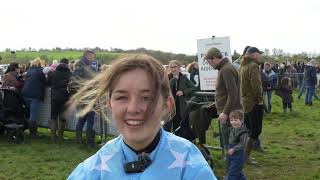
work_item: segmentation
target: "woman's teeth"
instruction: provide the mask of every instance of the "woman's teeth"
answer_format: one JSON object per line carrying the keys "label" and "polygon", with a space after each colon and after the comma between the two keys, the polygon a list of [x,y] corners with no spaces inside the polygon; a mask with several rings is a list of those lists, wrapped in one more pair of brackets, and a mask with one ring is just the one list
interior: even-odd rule
{"label": "woman's teeth", "polygon": [[137,121],[129,120],[131,121],[126,121],[127,124],[136,126],[141,125],[144,123],[141,121]]}

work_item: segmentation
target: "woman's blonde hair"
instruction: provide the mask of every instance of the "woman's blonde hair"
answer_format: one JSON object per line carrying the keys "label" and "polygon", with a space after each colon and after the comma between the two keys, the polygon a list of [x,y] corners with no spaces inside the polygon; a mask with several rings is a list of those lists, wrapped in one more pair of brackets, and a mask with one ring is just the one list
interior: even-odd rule
{"label": "woman's blonde hair", "polygon": [[123,74],[129,71],[137,69],[141,69],[148,73],[148,76],[152,85],[152,95],[153,95],[151,103],[148,108],[147,116],[150,116],[155,110],[159,102],[166,102],[166,100],[170,95],[170,89],[168,77],[166,72],[164,68],[160,62],[152,57],[147,55],[140,54],[138,55],[131,55],[117,60],[113,62],[108,70],[104,71],[97,75],[93,80],[87,81],[83,87],[74,95],[71,98],[68,103],[69,107],[77,107],[79,111],[77,115],[79,116],[83,116],[90,111],[94,110],[99,112],[107,112],[106,105],[112,94],[113,90],[119,79]]}
{"label": "woman's blonde hair", "polygon": [[168,65],[169,65],[169,69],[173,63],[174,64],[175,64],[179,66],[180,68],[182,66],[182,62],[181,64],[178,60],[171,60]]}
{"label": "woman's blonde hair", "polygon": [[39,57],[35,59],[30,62],[31,67],[41,67],[41,60]]}
{"label": "woman's blonde hair", "polygon": [[197,61],[193,61],[193,62],[187,65],[186,69],[190,74],[191,72],[195,67],[197,64],[198,66],[198,62]]}

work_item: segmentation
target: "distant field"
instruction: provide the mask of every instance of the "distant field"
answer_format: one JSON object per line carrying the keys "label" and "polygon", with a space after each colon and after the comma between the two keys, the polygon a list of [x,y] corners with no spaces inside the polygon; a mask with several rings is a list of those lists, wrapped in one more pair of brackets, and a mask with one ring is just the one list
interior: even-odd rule
{"label": "distant field", "polygon": [[[248,180],[258,180],[262,179],[267,180],[320,180],[320,124],[320,102],[315,100],[313,107],[305,106],[303,99],[293,102],[294,112],[284,114],[282,111],[282,104],[280,98],[274,96],[273,101],[273,113],[265,115],[263,131],[261,137],[263,146],[268,152],[264,154],[253,152],[252,156],[260,163],[255,166],[245,165],[244,172]],[[89,150],[74,143],[75,136],[73,132],[68,132],[65,136],[69,139],[61,145],[52,145],[50,141],[48,129],[41,129],[41,133],[45,138],[31,142],[29,141],[22,145],[8,144],[4,136],[0,136],[0,180],[7,179],[65,179],[76,166],[76,165],[96,152],[96,150]],[[214,150],[212,152],[214,156],[214,173],[221,179],[225,171],[225,162],[221,157],[221,151]],[[208,145],[217,146],[218,140],[212,137],[213,132],[217,132],[217,120],[212,121],[213,130],[209,129],[207,135]]]}
{"label": "distant field", "polygon": [[[75,60],[80,59],[83,53],[82,51],[38,51],[40,52],[34,51],[16,51],[15,53],[7,52],[0,52],[0,55],[2,59],[0,63],[3,64],[9,63],[14,61],[22,63],[25,63],[38,57],[42,58],[42,59],[46,60],[47,63],[51,63],[54,60],[59,60],[63,58],[67,58],[70,60]],[[102,52],[96,52],[96,59],[104,63],[107,63],[114,59],[118,58],[119,56],[123,54],[118,53]]]}

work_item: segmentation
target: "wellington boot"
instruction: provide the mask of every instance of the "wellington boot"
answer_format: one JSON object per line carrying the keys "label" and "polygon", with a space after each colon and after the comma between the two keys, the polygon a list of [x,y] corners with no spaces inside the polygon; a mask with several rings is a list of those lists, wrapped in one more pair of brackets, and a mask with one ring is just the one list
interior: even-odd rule
{"label": "wellington boot", "polygon": [[248,138],[246,143],[245,150],[245,160],[247,163],[248,164],[257,164],[257,162],[250,158],[250,155],[253,148],[254,147],[255,139],[251,138]]}
{"label": "wellington boot", "polygon": [[57,120],[55,119],[51,119],[50,122],[50,128],[51,140],[53,144],[54,142],[54,145],[57,141],[57,137],[56,133],[57,127]]}
{"label": "wellington boot", "polygon": [[87,130],[86,136],[87,140],[86,143],[88,148],[94,148],[95,146],[95,131],[90,131],[88,132]]}
{"label": "wellington boot", "polygon": [[30,121],[29,123],[28,121],[28,126],[30,134],[30,138],[33,139],[37,138],[37,128],[36,121]]}
{"label": "wellington boot", "polygon": [[64,139],[63,134],[64,136],[64,131],[66,122],[63,120],[61,121],[59,121],[58,134],[58,139],[60,143],[63,142]]}
{"label": "wellington boot", "polygon": [[82,144],[83,142],[82,135],[82,131],[76,131],[76,143],[78,144]]}

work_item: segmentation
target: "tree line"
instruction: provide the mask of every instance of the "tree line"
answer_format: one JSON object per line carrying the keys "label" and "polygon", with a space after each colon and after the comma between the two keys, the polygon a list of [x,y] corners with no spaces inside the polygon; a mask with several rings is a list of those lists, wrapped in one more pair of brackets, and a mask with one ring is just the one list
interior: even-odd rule
{"label": "tree line", "polygon": [[[50,63],[54,60],[58,60],[64,57],[70,60],[76,60],[81,58],[82,52],[86,49],[90,49],[96,52],[96,59],[102,64],[110,64],[114,60],[124,55],[129,54],[133,54],[142,53],[150,55],[159,60],[164,64],[168,64],[169,61],[174,59],[179,61],[183,64],[188,64],[194,61],[197,61],[197,54],[193,55],[179,54],[169,52],[165,52],[157,50],[150,50],[145,48],[141,48],[129,50],[124,50],[120,48],[116,48],[104,49],[99,47],[91,48],[62,48],[58,47],[51,49],[41,49],[37,50],[33,48],[29,47],[16,51],[8,48],[4,51],[0,53],[0,64],[6,64],[15,61],[22,63],[26,63],[38,57],[44,60],[48,63]],[[284,53],[282,49],[277,49],[275,48],[270,51],[269,49],[264,49],[264,57],[265,61],[276,62],[287,62],[308,61],[313,58],[320,62],[320,56],[311,55],[305,52],[298,54],[294,54]],[[232,62],[240,57],[240,53],[235,50],[232,56]]]}

